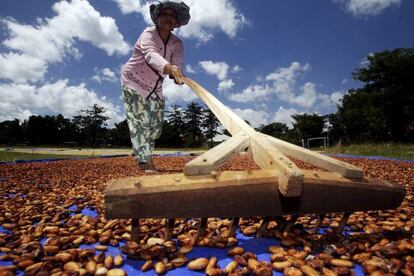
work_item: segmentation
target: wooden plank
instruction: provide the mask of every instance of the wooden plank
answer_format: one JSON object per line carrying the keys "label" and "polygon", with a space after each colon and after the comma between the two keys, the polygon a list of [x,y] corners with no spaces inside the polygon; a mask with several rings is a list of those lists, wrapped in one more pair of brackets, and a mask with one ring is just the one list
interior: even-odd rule
{"label": "wooden plank", "polygon": [[184,168],[184,173],[188,175],[195,175],[210,174],[211,172],[216,170],[233,155],[240,152],[245,150],[249,145],[249,140],[248,136],[243,133],[239,133],[226,141],[213,148],[194,159],[186,164]]}
{"label": "wooden plank", "polygon": [[187,78],[184,81],[204,102],[216,116],[219,120],[233,136],[241,132],[243,132],[250,137],[250,144],[254,150],[251,150],[255,162],[263,169],[273,169],[278,170],[280,192],[285,196],[290,197],[295,196],[299,196],[302,189],[303,176],[300,170],[295,165],[291,166],[286,164],[286,157],[282,158],[283,156],[264,139],[261,139],[257,132],[244,121],[225,106],[210,93],[194,81]]}
{"label": "wooden plank", "polygon": [[214,176],[187,176],[183,174],[176,174],[134,177],[113,180],[109,183],[105,192],[105,210],[107,219],[138,217],[142,218],[155,217],[171,218],[180,217],[228,217],[251,216],[279,216],[287,214],[295,214],[362,211],[370,210],[393,209],[399,206],[405,195],[405,190],[401,185],[388,181],[369,178],[365,180],[355,181],[343,177],[337,173],[308,171],[304,170],[304,183],[301,197],[287,198],[281,195],[278,190],[277,176],[275,170],[254,170],[250,171],[223,171]]}
{"label": "wooden plank", "polygon": [[139,243],[139,239],[140,231],[139,226],[140,228],[139,219],[134,216],[129,217],[132,218],[131,227],[131,239],[136,242]]}
{"label": "wooden plank", "polygon": [[256,135],[251,137],[250,142],[253,160],[263,169],[273,169],[277,174],[278,181],[279,185],[278,186],[279,190],[283,196],[290,197],[300,196],[302,192],[303,180],[304,176],[302,172],[294,163],[281,153],[264,138],[258,135]]}
{"label": "wooden plank", "polygon": [[347,163],[318,153],[287,142],[265,134],[261,134],[261,136],[264,137],[283,154],[287,155],[305,162],[307,162],[318,167],[323,168],[329,171],[339,173],[345,177],[362,179],[364,176],[363,170],[357,167]]}
{"label": "wooden plank", "polygon": [[251,135],[255,133],[255,130],[249,126],[246,122],[239,117],[216,98],[210,93],[196,82],[188,78],[184,78],[184,83],[188,85],[203,101],[215,115],[217,118],[230,133],[233,136],[240,132],[244,131],[247,135]]}

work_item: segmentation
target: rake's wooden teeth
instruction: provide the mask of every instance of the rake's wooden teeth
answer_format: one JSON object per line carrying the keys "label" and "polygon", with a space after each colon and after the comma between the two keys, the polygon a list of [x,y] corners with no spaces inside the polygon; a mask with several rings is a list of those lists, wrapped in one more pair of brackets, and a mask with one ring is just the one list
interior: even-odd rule
{"label": "rake's wooden teeth", "polygon": [[284,227],[283,232],[290,232],[292,229],[296,221],[299,216],[297,215],[292,215],[289,221],[288,221]]}
{"label": "rake's wooden teeth", "polygon": [[139,233],[140,235],[139,227],[140,227],[139,223],[139,219],[137,217],[136,219],[132,219],[131,226],[131,239],[134,241],[138,242],[139,240]]}
{"label": "rake's wooden teeth", "polygon": [[229,237],[233,237],[235,236],[235,232],[239,224],[240,218],[241,217],[234,217],[230,226],[229,233]]}
{"label": "rake's wooden teeth", "polygon": [[312,234],[317,234],[318,232],[318,230],[324,219],[326,215],[327,214],[319,214],[318,217],[316,224],[315,224],[310,232]]}
{"label": "rake's wooden teeth", "polygon": [[339,234],[339,236],[342,232],[347,223],[348,220],[351,214],[346,212],[343,216],[341,220],[337,229],[335,230],[336,234]]}
{"label": "rake's wooden teeth", "polygon": [[276,215],[275,220],[277,224],[277,230],[281,232],[282,232],[287,222],[285,218],[282,216],[277,216]]}
{"label": "rake's wooden teeth", "polygon": [[256,237],[260,238],[264,237],[268,227],[269,223],[271,219],[271,217],[269,216],[265,216],[267,217],[264,217],[260,227],[259,228],[257,232]]}
{"label": "rake's wooden teeth", "polygon": [[209,218],[204,217],[200,219],[200,223],[196,234],[193,241],[192,242],[194,246],[197,245],[200,238],[204,237],[204,234],[207,227],[208,219]]}
{"label": "rake's wooden teeth", "polygon": [[171,240],[173,235],[173,232],[175,224],[175,218],[169,218],[167,224],[167,228],[166,233],[165,240]]}

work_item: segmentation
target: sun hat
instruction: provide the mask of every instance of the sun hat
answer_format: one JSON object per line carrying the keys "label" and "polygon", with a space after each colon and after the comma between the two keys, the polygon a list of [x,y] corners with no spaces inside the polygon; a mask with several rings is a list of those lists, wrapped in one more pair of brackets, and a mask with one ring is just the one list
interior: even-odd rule
{"label": "sun hat", "polygon": [[155,25],[157,24],[157,20],[162,10],[168,8],[173,9],[177,16],[177,22],[178,26],[182,26],[188,24],[188,23],[190,19],[190,8],[183,2],[177,3],[179,2],[163,1],[165,2],[160,2],[156,4],[151,4],[150,7],[150,12],[151,18]]}

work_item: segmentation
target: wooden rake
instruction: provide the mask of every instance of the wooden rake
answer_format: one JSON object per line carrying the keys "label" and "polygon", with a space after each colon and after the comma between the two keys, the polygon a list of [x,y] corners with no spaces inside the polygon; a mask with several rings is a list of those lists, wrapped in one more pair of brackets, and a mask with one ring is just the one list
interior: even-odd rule
{"label": "wooden rake", "polygon": [[[349,164],[255,131],[251,127],[206,90],[193,80],[186,78],[185,82],[206,104],[233,137],[199,156],[186,164],[183,173],[123,178],[109,181],[105,194],[105,207],[106,217],[110,219],[121,218],[125,219],[132,218],[132,239],[137,241],[139,236],[139,218],[168,218],[166,238],[172,237],[175,218],[201,218],[195,242],[204,234],[208,217],[234,217],[229,232],[233,236],[240,217],[253,216],[263,216],[263,221],[256,235],[263,236],[270,220],[275,219],[282,231],[289,231],[300,214],[320,214],[314,229],[316,233],[325,213],[340,212],[344,213],[336,232],[341,233],[351,213],[355,211],[394,209],[400,205],[405,195],[405,189],[400,185],[390,181],[365,177],[361,169]],[[260,168],[259,170],[239,171],[217,171],[220,166],[234,155],[247,150]],[[300,170],[287,156],[309,163],[327,171]],[[284,220],[283,215],[293,215],[289,221]]]}

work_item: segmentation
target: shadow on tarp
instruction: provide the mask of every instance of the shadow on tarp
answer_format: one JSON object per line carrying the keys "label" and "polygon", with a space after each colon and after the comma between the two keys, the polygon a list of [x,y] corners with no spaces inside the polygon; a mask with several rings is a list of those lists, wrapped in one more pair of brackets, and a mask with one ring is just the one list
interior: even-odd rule
{"label": "shadow on tarp", "polygon": [[[270,261],[271,254],[268,251],[268,247],[272,245],[280,245],[280,241],[276,239],[261,238],[249,237],[244,235],[237,229],[236,234],[238,241],[238,245],[244,248],[246,252],[249,251],[255,253],[257,256],[259,261]],[[125,260],[124,264],[121,268],[126,271],[128,275],[155,275],[154,269],[143,273],[140,269],[144,262],[143,260],[135,260],[126,258],[126,255],[120,252],[120,248],[126,243],[121,241],[118,247],[109,246],[105,254],[114,256],[121,255]],[[185,256],[190,260],[202,257],[209,258],[215,256],[218,260],[218,265],[224,269],[226,265],[230,263],[233,260],[227,256],[227,252],[228,248],[221,249],[217,248],[195,247],[192,252],[189,253]],[[188,270],[186,266],[173,269],[167,272],[166,275],[174,275],[178,276],[183,275],[205,275],[205,273]],[[96,218],[98,215],[96,211],[92,208],[87,207],[79,211],[84,215]],[[356,265],[354,268],[356,275],[364,275],[361,265]],[[80,248],[84,249],[89,248],[93,248],[100,243],[96,243],[89,245],[81,245]],[[67,209],[73,213],[70,215],[75,215],[76,205],[72,205]],[[12,265],[14,263],[7,261],[0,261],[0,266]],[[5,233],[9,234],[12,232],[0,226],[0,233]],[[273,275],[283,275],[283,273],[273,271]],[[320,228],[318,232],[322,233],[326,232],[326,229]],[[40,242],[44,245],[47,239],[42,238]],[[17,275],[23,275],[23,271],[18,271]],[[345,235],[350,234],[346,230]],[[5,253],[0,253],[1,256]],[[98,250],[96,254],[100,253]]]}

